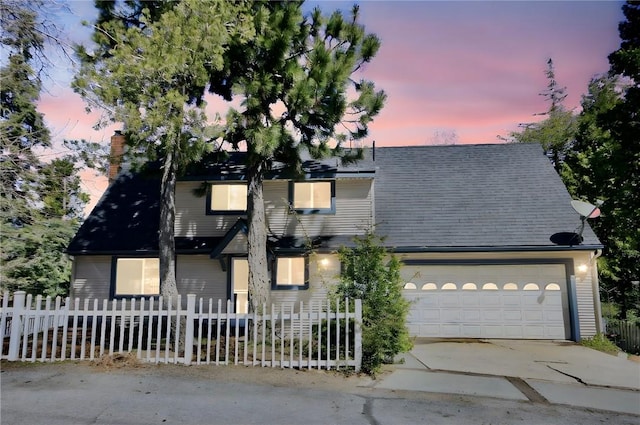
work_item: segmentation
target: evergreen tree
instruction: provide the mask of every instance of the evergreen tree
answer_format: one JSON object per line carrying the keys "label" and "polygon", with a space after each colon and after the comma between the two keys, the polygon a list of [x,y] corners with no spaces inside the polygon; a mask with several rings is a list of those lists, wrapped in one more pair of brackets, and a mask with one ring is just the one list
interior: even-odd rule
{"label": "evergreen tree", "polygon": [[621,47],[609,56],[610,76],[595,79],[591,82],[588,95],[584,97],[579,129],[575,144],[567,158],[567,163],[562,175],[573,195],[591,200],[598,199],[604,200],[601,217],[591,223],[597,235],[605,246],[603,258],[600,262],[602,288],[620,305],[620,314],[623,319],[634,309],[636,317],[640,314],[640,295],[637,283],[640,279],[640,136],[640,56],[640,2],[628,2],[622,7],[626,18],[619,26]]}
{"label": "evergreen tree", "polygon": [[522,131],[511,132],[507,140],[522,143],[540,143],[556,169],[559,171],[567,151],[573,141],[576,129],[576,117],[572,111],[564,109],[563,102],[566,97],[566,87],[559,86],[555,76],[555,71],[552,59],[548,59],[546,74],[548,81],[547,89],[539,94],[549,102],[549,108],[546,112],[535,114],[546,117],[543,121],[532,123],[521,124]]}
{"label": "evergreen tree", "polygon": [[400,275],[401,263],[394,255],[390,255],[382,245],[382,240],[370,233],[364,236],[355,238],[355,248],[342,248],[339,252],[341,267],[340,282],[333,293],[339,300],[348,299],[362,299],[362,344],[363,354],[362,367],[365,372],[375,374],[384,363],[390,363],[398,353],[410,350],[412,345],[406,325],[406,320],[409,309],[409,303],[402,295],[403,282]]}
{"label": "evergreen tree", "polygon": [[[225,140],[236,150],[247,148],[247,159],[249,236],[249,285],[254,309],[267,301],[269,290],[266,255],[266,225],[262,192],[263,179],[276,160],[287,164],[294,173],[301,165],[300,151],[306,148],[314,158],[337,154],[348,161],[361,157],[361,150],[346,152],[342,147],[346,140],[357,140],[366,136],[368,124],[381,108],[386,96],[367,81],[352,81],[350,76],[375,55],[380,43],[374,35],[367,35],[357,21],[357,6],[348,20],[338,11],[326,19],[317,9],[308,17],[303,16],[300,2],[274,2],[228,3],[185,0],[181,2],[152,2],[128,1],[119,10],[115,2],[97,2],[100,12],[94,39],[98,47],[94,52],[78,49],[84,64],[74,83],[75,89],[91,103],[105,107],[110,121],[124,122],[131,150],[144,152],[147,160],[160,160],[163,164],[160,242],[161,284],[165,295],[175,293],[175,252],[173,240],[175,179],[178,173]],[[232,108],[226,116],[222,134],[216,126],[210,126],[204,112],[205,89],[230,101],[241,100],[241,110]],[[355,93],[355,99],[347,100],[350,93]]]}
{"label": "evergreen tree", "polygon": [[[41,161],[37,154],[46,152],[51,145],[50,134],[36,105],[41,91],[41,74],[48,62],[44,50],[46,40],[57,40],[57,28],[41,17],[48,3],[40,1],[27,2],[0,0],[0,19],[2,26],[2,45],[7,54],[7,59],[0,69],[0,98],[1,102],[0,135],[0,148],[2,155],[0,164],[0,290],[21,290],[48,295],[65,295],[69,290],[70,262],[63,252],[78,226],[76,219],[86,197],[80,189],[75,167],[70,163],[71,157],[47,163]],[[63,182],[61,190],[54,188],[58,182]],[[59,206],[67,206],[67,212]],[[64,182],[68,183],[65,191]]]}
{"label": "evergreen tree", "polygon": [[255,37],[246,43],[234,36],[230,47],[225,53],[224,68],[212,71],[210,91],[229,100],[238,98],[242,102],[240,109],[232,108],[226,116],[225,140],[235,149],[247,148],[249,288],[254,309],[268,301],[270,288],[267,268],[266,225],[263,195],[263,180],[276,161],[286,164],[294,177],[301,172],[301,153],[306,150],[313,158],[339,156],[345,162],[357,160],[362,154],[362,149],[344,150],[344,143],[361,140],[367,135],[368,125],[382,108],[386,95],[381,91],[376,91],[373,83],[362,79],[353,80],[355,72],[374,57],[380,46],[379,38],[372,34],[366,34],[363,26],[358,23],[359,9],[355,5],[348,17],[337,11],[326,17],[317,8],[308,16],[303,15],[301,2],[254,2],[253,7]]}
{"label": "evergreen tree", "polygon": [[244,3],[219,2],[205,2],[197,0],[185,0],[181,2],[155,2],[129,1],[122,3],[101,1],[95,2],[100,11],[93,38],[95,49],[89,50],[81,46],[77,49],[83,65],[73,81],[74,90],[81,94],[91,107],[100,107],[105,111],[107,121],[123,123],[130,154],[126,160],[135,166],[148,161],[157,161],[161,166],[161,192],[159,247],[161,293],[167,297],[176,295],[174,226],[175,218],[175,188],[177,176],[189,164],[199,160],[205,153],[214,149],[219,134],[206,117],[204,96],[210,73],[223,67],[223,56],[230,36],[235,35],[241,42],[252,34],[252,27],[246,23],[251,20]]}

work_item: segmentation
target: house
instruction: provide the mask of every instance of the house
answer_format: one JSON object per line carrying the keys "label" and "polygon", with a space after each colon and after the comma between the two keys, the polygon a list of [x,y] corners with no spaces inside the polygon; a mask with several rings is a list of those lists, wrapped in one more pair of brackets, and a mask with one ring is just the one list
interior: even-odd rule
{"label": "house", "polygon": [[[587,224],[580,240],[559,241],[557,235],[579,232],[581,217],[572,209],[568,192],[539,145],[532,144],[471,145],[391,147],[369,149],[366,160],[344,167],[335,159],[304,162],[305,180],[288,179],[284,169],[276,166],[265,181],[264,191],[268,230],[268,252],[272,301],[278,305],[323,298],[340,273],[336,249],[352,243],[353,237],[375,228],[375,233],[386,237],[384,244],[403,261],[404,295],[412,301],[408,325],[412,336],[431,337],[508,338],[578,340],[600,331],[600,307],[596,260],[603,247]],[[245,312],[248,297],[246,247],[246,183],[241,153],[232,153],[225,163],[204,160],[179,179],[176,191],[176,274],[179,293],[233,300],[236,312]],[[83,298],[116,298],[158,294],[158,254],[159,178],[123,171],[114,179],[67,249],[73,258],[72,295]],[[116,133],[115,142],[122,143],[122,136]]]}

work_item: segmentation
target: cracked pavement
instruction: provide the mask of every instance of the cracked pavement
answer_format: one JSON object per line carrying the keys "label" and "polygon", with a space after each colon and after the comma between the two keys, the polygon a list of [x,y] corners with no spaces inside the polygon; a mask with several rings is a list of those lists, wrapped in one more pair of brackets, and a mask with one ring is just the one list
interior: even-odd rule
{"label": "cracked pavement", "polygon": [[598,423],[638,424],[637,416],[521,400],[506,399],[375,388],[369,378],[353,376],[349,377],[321,372],[238,367],[152,365],[106,369],[79,363],[11,365],[2,363],[0,423],[18,425],[128,424],[135,425],[160,424],[373,424],[495,424],[504,423],[553,424]]}

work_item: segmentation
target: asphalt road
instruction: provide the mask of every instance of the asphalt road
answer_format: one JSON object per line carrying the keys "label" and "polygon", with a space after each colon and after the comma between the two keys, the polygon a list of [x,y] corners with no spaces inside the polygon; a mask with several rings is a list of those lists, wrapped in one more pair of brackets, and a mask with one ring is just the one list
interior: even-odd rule
{"label": "asphalt road", "polygon": [[10,365],[3,363],[0,385],[0,424],[19,425],[127,424],[131,425],[164,424],[355,424],[560,424],[596,424],[608,423],[637,425],[640,421],[637,416],[522,401],[417,392],[392,391],[373,388],[366,378],[327,378],[320,372],[275,371],[258,368],[229,368],[223,375],[209,374],[203,369],[175,366],[107,369],[74,364]]}

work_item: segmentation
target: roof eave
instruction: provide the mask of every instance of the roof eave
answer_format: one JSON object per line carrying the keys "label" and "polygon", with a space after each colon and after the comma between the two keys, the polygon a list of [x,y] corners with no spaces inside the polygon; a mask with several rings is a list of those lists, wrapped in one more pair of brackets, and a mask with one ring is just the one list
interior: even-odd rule
{"label": "roof eave", "polygon": [[417,246],[390,246],[387,248],[396,253],[415,253],[428,252],[432,253],[439,252],[446,252],[450,253],[459,252],[532,252],[555,251],[592,251],[604,248],[602,244],[586,244],[588,245],[564,246],[551,245],[545,246],[476,246],[454,247]]}

